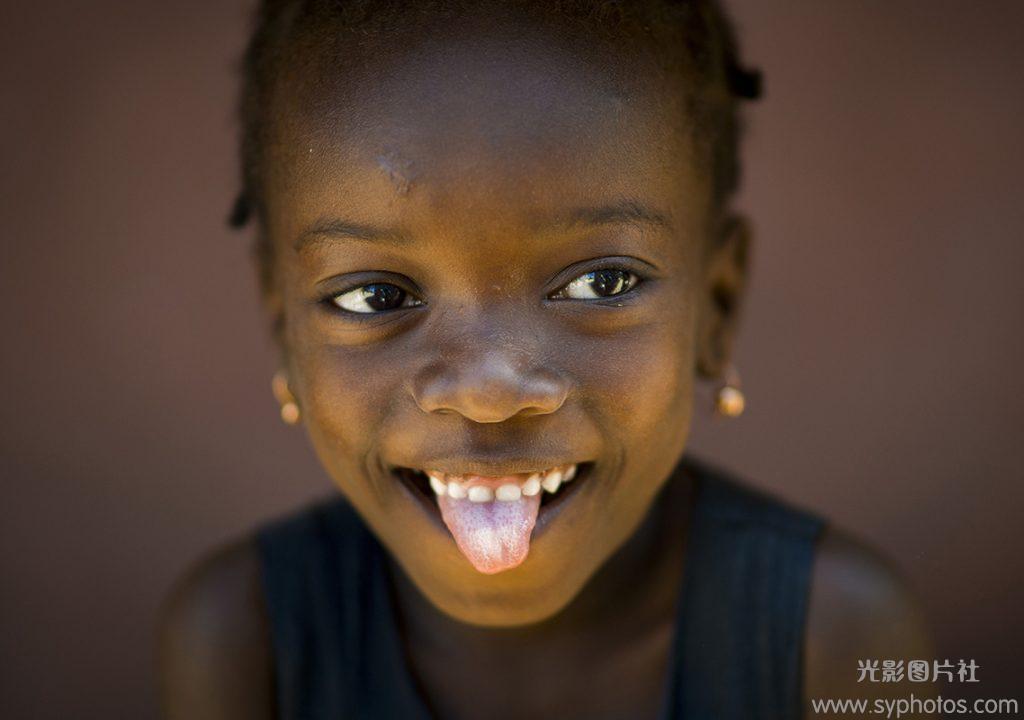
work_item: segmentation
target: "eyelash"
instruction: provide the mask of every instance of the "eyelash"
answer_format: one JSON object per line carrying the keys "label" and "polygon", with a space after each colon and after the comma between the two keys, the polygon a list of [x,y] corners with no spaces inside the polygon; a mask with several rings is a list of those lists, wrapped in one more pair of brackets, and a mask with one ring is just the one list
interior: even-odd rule
{"label": "eyelash", "polygon": [[[332,293],[323,298],[323,302],[332,309],[347,315],[364,316],[379,315],[397,310],[425,305],[425,303],[399,285],[389,282],[370,282],[338,292]],[[599,267],[580,273],[547,297],[552,300],[600,301],[618,298],[633,292],[645,280],[640,275],[627,268],[617,265]],[[339,299],[349,295],[353,301],[361,301],[368,306],[367,299],[380,298],[380,292],[367,293],[368,288],[394,288],[401,294],[402,304],[398,307],[374,310],[364,311],[346,308],[339,303]],[[614,278],[598,277],[602,273],[620,273],[619,281],[626,286],[616,293],[607,295],[597,295],[587,298],[571,297],[566,294],[574,284],[589,278],[590,286],[597,282],[614,282]],[[364,292],[362,298],[353,295],[361,290]],[[578,284],[577,289],[584,286]]]}

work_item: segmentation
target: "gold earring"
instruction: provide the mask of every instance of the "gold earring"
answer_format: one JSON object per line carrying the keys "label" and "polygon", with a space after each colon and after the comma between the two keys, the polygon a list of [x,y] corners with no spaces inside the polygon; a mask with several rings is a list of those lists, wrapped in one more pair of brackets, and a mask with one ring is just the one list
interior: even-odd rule
{"label": "gold earring", "polygon": [[745,410],[745,397],[740,388],[739,374],[730,363],[724,371],[724,380],[715,393],[715,411],[720,415],[727,418],[736,418]]}
{"label": "gold earring", "polygon": [[294,425],[299,422],[301,415],[300,410],[289,389],[287,377],[283,370],[279,370],[272,378],[271,388],[274,396],[280,404],[280,416],[283,422],[289,425]]}

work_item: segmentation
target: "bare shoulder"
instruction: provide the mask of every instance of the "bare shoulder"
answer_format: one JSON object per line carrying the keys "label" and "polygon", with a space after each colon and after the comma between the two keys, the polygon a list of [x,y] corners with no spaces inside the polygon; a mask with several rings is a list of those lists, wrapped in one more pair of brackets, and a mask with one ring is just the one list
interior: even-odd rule
{"label": "bare shoulder", "polygon": [[916,683],[909,687],[904,675],[903,681],[873,683],[866,677],[859,682],[859,662],[892,660],[901,661],[904,669],[908,660],[933,658],[932,642],[921,604],[903,576],[878,552],[844,532],[828,527],[820,539],[813,572],[806,635],[805,698],[866,698],[873,699],[907,696],[912,689],[917,698],[926,695],[929,688]]}
{"label": "bare shoulder", "polygon": [[196,563],[177,583],[167,598],[160,612],[158,658],[163,709],[167,719],[220,720],[271,718],[272,710],[272,664],[268,626],[262,592],[259,558],[254,540],[249,538],[218,548]]}

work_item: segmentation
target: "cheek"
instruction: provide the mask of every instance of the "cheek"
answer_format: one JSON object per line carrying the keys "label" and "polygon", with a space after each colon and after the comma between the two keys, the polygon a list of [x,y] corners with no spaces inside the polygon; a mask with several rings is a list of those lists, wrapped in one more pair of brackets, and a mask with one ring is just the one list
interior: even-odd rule
{"label": "cheek", "polygon": [[637,526],[684,451],[690,428],[694,371],[695,316],[689,304],[682,309],[619,334],[615,337],[613,353],[605,351],[601,362],[588,366],[587,384],[591,394],[592,412],[600,412],[607,434],[613,443],[612,451],[621,453],[622,464],[611,487],[603,521],[612,540],[623,538]]}
{"label": "cheek", "polygon": [[355,480],[368,474],[367,462],[372,462],[376,438],[387,415],[389,399],[395,396],[398,373],[391,373],[379,355],[358,349],[321,345],[317,347],[306,347],[292,355],[292,367],[299,377],[303,419],[317,454],[343,490],[351,496],[360,492],[363,484]]}
{"label": "cheek", "polygon": [[591,403],[619,437],[620,442],[634,448],[660,446],[687,430],[692,402],[693,370],[695,359],[695,315],[690,302],[679,302],[674,312],[665,312],[662,317],[597,341],[584,355],[595,359],[585,367],[581,382]]}

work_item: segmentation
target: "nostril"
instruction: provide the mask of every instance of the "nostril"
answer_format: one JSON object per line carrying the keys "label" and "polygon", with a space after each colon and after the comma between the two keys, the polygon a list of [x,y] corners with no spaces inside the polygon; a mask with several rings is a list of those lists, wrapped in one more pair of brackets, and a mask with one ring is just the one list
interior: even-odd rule
{"label": "nostril", "polygon": [[547,369],[535,367],[523,369],[521,365],[488,357],[483,362],[442,365],[434,363],[412,378],[409,386],[412,397],[420,409],[431,414],[459,414],[478,423],[498,423],[520,415],[537,415],[555,412],[564,402],[568,394],[568,383]]}
{"label": "nostril", "polygon": [[442,391],[435,390],[414,394],[414,399],[421,410],[430,414],[445,415],[459,414],[477,423],[497,423],[519,416],[530,416],[554,413],[564,402],[568,393],[562,388],[548,385],[540,390],[525,388],[496,387],[492,384],[466,384],[452,384]]}

